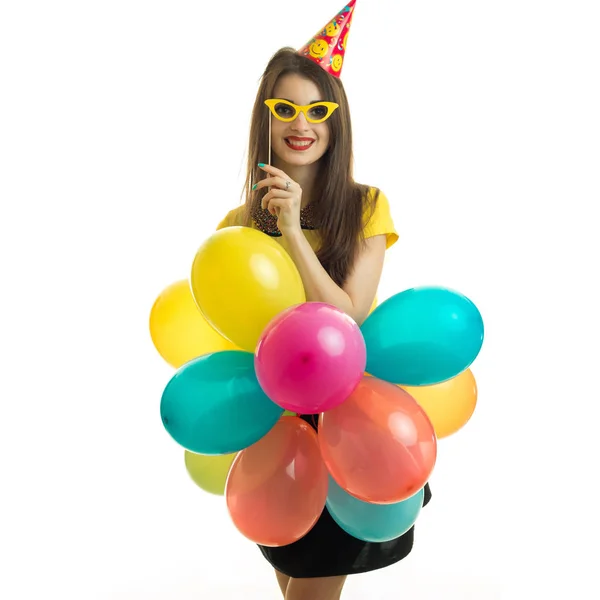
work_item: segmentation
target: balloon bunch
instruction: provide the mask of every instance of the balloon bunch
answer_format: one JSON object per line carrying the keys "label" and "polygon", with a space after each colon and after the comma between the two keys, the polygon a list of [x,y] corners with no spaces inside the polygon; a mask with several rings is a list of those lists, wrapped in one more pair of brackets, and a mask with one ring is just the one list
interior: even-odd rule
{"label": "balloon bunch", "polygon": [[[422,505],[425,485],[436,463],[438,439],[455,433],[472,417],[478,391],[470,368],[483,344],[483,322],[477,307],[461,293],[439,287],[414,288],[396,294],[374,309],[360,327],[338,308],[319,302],[307,302],[299,273],[285,250],[269,236],[244,226],[218,230],[201,245],[193,261],[190,280],[179,281],[165,289],[152,306],[149,329],[156,349],[177,370],[163,391],[160,410],[164,428],[185,451],[185,462],[189,475],[204,491],[224,495],[233,524],[248,539],[266,546],[288,545],[309,533],[326,505],[334,520],[351,535],[367,541],[385,541],[403,534],[415,523]],[[313,415],[318,421],[318,432],[298,415]]]}

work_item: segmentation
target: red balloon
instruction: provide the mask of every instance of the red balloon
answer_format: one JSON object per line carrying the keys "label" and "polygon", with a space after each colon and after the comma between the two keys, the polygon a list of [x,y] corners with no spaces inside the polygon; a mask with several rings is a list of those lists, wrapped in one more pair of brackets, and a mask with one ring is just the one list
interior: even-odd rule
{"label": "red balloon", "polygon": [[321,414],[319,424],[319,440],[322,456],[329,471],[338,484],[351,495],[363,501],[379,504],[396,503],[407,499],[419,491],[429,479],[436,461],[437,443],[434,428],[425,412],[407,392],[395,385],[366,375],[343,405]]}
{"label": "red balloon", "polygon": [[241,451],[233,461],[226,484],[225,495],[228,510],[235,526],[245,537],[258,544],[275,547],[289,544],[301,538],[312,529],[324,509],[328,488],[328,473],[321,456],[316,432],[304,421],[298,417],[284,416],[276,424],[261,440]]}

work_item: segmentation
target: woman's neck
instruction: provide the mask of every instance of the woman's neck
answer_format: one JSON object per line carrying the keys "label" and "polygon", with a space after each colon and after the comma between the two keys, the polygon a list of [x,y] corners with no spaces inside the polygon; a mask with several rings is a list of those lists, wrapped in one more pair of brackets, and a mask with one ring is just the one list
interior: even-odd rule
{"label": "woman's neck", "polygon": [[273,156],[272,165],[282,170],[302,188],[302,208],[308,205],[313,199],[315,184],[318,174],[319,166],[317,162],[310,165],[302,166],[298,166],[290,165],[278,159],[278,157]]}

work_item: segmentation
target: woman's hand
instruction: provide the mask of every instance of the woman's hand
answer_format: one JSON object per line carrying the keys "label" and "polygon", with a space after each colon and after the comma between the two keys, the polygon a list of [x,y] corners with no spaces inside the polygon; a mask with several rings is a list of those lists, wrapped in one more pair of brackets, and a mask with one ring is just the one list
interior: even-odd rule
{"label": "woman's hand", "polygon": [[302,197],[302,189],[299,184],[290,179],[284,171],[269,165],[259,165],[269,176],[256,184],[252,189],[271,188],[262,199],[261,207],[278,218],[277,225],[283,235],[301,230],[300,219],[300,213]]}

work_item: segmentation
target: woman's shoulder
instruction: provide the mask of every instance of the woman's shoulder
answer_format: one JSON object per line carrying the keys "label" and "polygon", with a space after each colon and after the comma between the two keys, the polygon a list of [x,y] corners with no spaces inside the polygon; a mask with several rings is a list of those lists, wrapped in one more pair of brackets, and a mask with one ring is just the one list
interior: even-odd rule
{"label": "woman's shoulder", "polygon": [[374,209],[379,201],[389,208],[389,205],[387,197],[383,191],[379,188],[375,186],[367,185],[362,185],[365,209],[372,208]]}
{"label": "woman's shoulder", "polygon": [[364,237],[367,238],[377,235],[386,235],[388,249],[397,241],[399,237],[395,227],[391,212],[390,204],[386,195],[380,188],[373,186],[364,186],[365,190],[363,208],[363,223]]}
{"label": "woman's shoulder", "polygon": [[380,218],[389,214],[391,215],[390,205],[386,194],[379,188],[375,186],[361,184],[360,187],[362,194],[363,225],[366,226],[371,220]]}
{"label": "woman's shoulder", "polygon": [[245,221],[245,216],[246,206],[243,204],[231,210],[230,210],[217,226],[217,230],[227,227],[240,226],[244,225]]}

